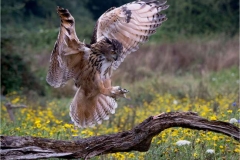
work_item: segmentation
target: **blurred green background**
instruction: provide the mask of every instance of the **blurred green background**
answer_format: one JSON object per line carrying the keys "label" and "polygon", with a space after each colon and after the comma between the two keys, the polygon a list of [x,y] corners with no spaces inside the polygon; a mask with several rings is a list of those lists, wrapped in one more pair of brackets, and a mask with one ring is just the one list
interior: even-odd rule
{"label": "blurred green background", "polygon": [[[127,57],[125,61],[113,75],[114,83],[130,85],[136,82],[143,82],[147,79],[156,80],[159,82],[160,77],[174,76],[172,77],[191,75],[198,78],[204,76],[209,73],[238,66],[239,7],[239,0],[206,0],[202,1],[194,0],[168,0],[170,8],[163,12],[167,14],[168,20],[158,29],[156,34],[151,37],[149,42],[139,48],[141,49]],[[30,94],[35,96],[54,97],[72,96],[74,92],[71,84],[61,89],[53,89],[47,84],[45,80],[50,54],[55,42],[57,38],[59,23],[59,19],[56,13],[56,7],[59,6],[69,9],[76,21],[76,29],[78,36],[81,41],[85,39],[88,44],[93,31],[94,24],[99,16],[110,7],[122,5],[131,1],[127,0],[106,0],[103,2],[96,0],[73,0],[69,1],[65,0],[60,1],[56,0],[8,0],[1,3],[1,19],[2,23],[1,32],[1,67],[2,73],[1,80],[1,94],[5,95],[13,91],[17,91],[23,94]],[[164,91],[165,84],[161,88],[160,90]]]}

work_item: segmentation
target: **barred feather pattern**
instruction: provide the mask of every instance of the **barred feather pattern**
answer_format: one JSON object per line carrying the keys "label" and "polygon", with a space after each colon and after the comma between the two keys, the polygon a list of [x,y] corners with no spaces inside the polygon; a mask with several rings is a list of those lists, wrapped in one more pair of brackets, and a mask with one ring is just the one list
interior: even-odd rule
{"label": "barred feather pattern", "polygon": [[74,123],[74,125],[79,127],[81,128],[92,127],[96,124],[101,124],[103,119],[104,120],[108,120],[110,114],[114,114],[117,107],[117,105],[116,101],[112,98],[111,97],[100,94],[96,96],[92,97],[86,97],[88,96],[84,95],[84,91],[80,88],[79,88],[70,106],[70,115],[71,119]]}
{"label": "barred feather pattern", "polygon": [[105,57],[101,53],[97,52],[89,55],[88,63],[84,66],[82,70],[77,73],[74,78],[75,84],[78,88],[78,91],[76,93],[70,106],[70,115],[71,119],[74,123],[75,126],[82,128],[91,127],[97,124],[101,124],[103,120],[109,119],[109,114],[114,114],[117,107],[117,103],[112,97],[101,94],[96,86],[96,79],[95,74],[100,73],[100,77],[104,80],[109,78],[110,73],[108,71],[111,67],[111,62],[107,62]]}
{"label": "barred feather pattern", "polygon": [[[97,72],[100,73],[102,80],[110,78],[111,67],[111,63],[113,62],[108,62],[104,56],[100,53],[99,52],[95,52],[95,53],[89,55],[89,57],[87,63],[83,66],[81,70],[76,71],[73,77],[76,87],[90,88],[94,89],[96,87],[90,87],[90,86],[95,84],[95,75]],[[90,90],[89,92],[91,92]]]}
{"label": "barred feather pattern", "polygon": [[[50,58],[50,63],[48,73],[46,79],[47,82],[52,86],[56,88],[64,85],[69,79],[73,78],[77,71],[83,67],[86,62],[86,60],[90,53],[90,49],[87,48],[83,43],[78,40],[75,30],[75,24],[74,19],[68,11],[68,10],[61,8],[57,7],[57,11],[61,19],[61,24],[59,34]],[[79,65],[79,63],[81,64],[83,65]]]}
{"label": "barred feather pattern", "polygon": [[118,67],[127,55],[128,54],[135,51],[139,48],[139,43],[145,43],[151,35],[155,33],[157,28],[167,19],[165,14],[160,14],[161,11],[165,10],[170,6],[166,5],[166,1],[162,2],[155,0],[140,0],[129,3],[117,8],[113,8],[103,14],[98,20],[95,31],[96,35],[93,35],[92,41],[99,41],[102,37],[113,38],[118,40],[123,46],[123,53],[119,56],[118,60],[113,63],[113,69],[117,69]]}

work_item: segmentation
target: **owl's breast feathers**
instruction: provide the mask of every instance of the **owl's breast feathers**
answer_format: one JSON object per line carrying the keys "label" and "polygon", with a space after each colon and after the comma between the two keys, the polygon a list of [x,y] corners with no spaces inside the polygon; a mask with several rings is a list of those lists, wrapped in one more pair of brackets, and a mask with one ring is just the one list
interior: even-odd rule
{"label": "owl's breast feathers", "polygon": [[110,39],[104,38],[102,40],[91,45],[85,45],[89,47],[90,47],[90,52],[89,56],[85,58],[85,63],[86,65],[82,68],[80,69],[74,80],[77,87],[81,87],[85,88],[87,86],[94,86],[95,83],[96,85],[96,74],[99,74],[101,79],[105,80],[110,78],[112,73],[112,66],[113,62],[117,60],[119,55],[122,53],[123,48],[121,43],[114,39]]}

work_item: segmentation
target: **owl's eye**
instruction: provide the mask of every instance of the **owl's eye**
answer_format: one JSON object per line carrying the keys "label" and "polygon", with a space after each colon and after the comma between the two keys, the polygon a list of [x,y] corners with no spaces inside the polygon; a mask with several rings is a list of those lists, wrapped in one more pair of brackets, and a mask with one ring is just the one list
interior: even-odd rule
{"label": "owl's eye", "polygon": [[111,54],[115,54],[115,51],[113,50],[111,50]]}

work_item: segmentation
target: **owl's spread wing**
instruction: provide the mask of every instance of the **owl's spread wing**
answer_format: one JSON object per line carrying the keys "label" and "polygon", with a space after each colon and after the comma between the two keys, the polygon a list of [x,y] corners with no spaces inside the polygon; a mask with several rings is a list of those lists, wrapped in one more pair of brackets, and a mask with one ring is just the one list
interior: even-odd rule
{"label": "owl's spread wing", "polygon": [[139,0],[141,1],[136,1],[129,3],[117,8],[112,8],[107,11],[99,18],[95,28],[94,34],[92,38],[92,43],[99,41],[104,37],[115,39],[122,43],[123,47],[123,52],[116,62],[114,62],[113,67],[115,70],[119,66],[126,56],[128,54],[135,51],[139,48],[139,44],[147,41],[150,35],[154,34],[159,26],[167,19],[166,15],[158,13],[168,8],[168,5],[165,5],[166,1],[165,2],[161,2],[157,0]]}
{"label": "owl's spread wing", "polygon": [[57,7],[57,13],[58,13],[61,19],[61,24],[59,34],[50,58],[50,64],[46,80],[51,86],[55,87],[59,87],[65,84],[67,81],[75,76],[78,68],[77,69],[77,64],[82,63],[84,63],[84,59],[88,56],[87,54],[89,49],[83,44],[85,43],[80,42],[76,34],[75,29],[75,24],[74,19],[70,13],[65,9]]}

